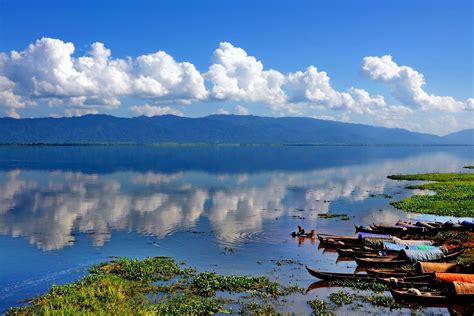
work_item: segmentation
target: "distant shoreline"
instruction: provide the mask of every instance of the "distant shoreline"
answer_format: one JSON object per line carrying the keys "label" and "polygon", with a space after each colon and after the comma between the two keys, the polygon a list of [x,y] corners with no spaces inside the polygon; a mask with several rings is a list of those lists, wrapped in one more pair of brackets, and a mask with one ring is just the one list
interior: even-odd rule
{"label": "distant shoreline", "polygon": [[0,143],[0,147],[473,147],[473,144],[349,144],[345,144],[303,143],[279,143],[257,144],[221,143]]}

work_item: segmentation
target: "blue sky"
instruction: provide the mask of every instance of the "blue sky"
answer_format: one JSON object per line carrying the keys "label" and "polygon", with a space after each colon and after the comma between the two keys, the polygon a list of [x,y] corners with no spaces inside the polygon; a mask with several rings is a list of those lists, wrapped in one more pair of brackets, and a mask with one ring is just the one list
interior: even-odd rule
{"label": "blue sky", "polygon": [[[121,116],[147,115],[172,113],[189,116],[202,116],[215,113],[236,113],[272,116],[297,115],[406,128],[440,134],[473,126],[473,5],[470,1],[175,1],[9,1],[1,0],[0,5],[0,50],[5,55],[0,62],[0,75],[6,78],[0,86],[6,95],[0,98],[0,108],[5,107],[4,115],[26,117],[73,115],[88,113],[105,113]],[[95,59],[108,48],[107,61],[119,60],[130,65],[91,70],[86,74],[76,62],[82,56],[90,56],[91,45],[96,42],[103,43],[104,48],[97,48]],[[47,73],[38,66],[41,60],[47,69],[56,69],[60,61],[49,58],[62,48],[61,43],[74,44],[72,74],[66,70],[62,75]],[[125,74],[127,82],[120,91],[103,82],[120,84],[117,73]],[[167,68],[182,74],[168,82],[164,72]],[[167,57],[152,55],[158,51],[163,51],[175,61],[168,65]],[[369,93],[367,100],[350,87]],[[10,54],[14,49],[23,57],[17,60]],[[42,38],[55,39],[61,42],[36,42]],[[137,60],[144,55],[149,56],[144,66]],[[181,62],[189,62],[196,69],[192,72]],[[154,79],[152,83],[139,80],[140,76]],[[31,52],[26,51],[29,44],[37,45]],[[75,86],[71,82],[80,83],[82,79],[85,85]],[[191,80],[195,86],[182,86]],[[317,71],[308,71],[309,66],[315,66]],[[231,81],[237,82],[237,87],[229,86]],[[219,47],[221,51],[220,58],[215,55]],[[271,68],[279,74],[267,73]],[[231,46],[219,46],[225,41]],[[211,73],[210,65],[217,65]],[[391,59],[381,58],[390,54]],[[371,61],[365,57],[377,57]]]}

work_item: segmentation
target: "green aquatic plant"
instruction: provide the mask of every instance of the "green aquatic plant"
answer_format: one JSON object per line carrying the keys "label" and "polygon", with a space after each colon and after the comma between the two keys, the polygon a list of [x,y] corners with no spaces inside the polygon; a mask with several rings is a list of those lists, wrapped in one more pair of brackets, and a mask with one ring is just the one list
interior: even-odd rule
{"label": "green aquatic plant", "polygon": [[214,272],[203,272],[195,276],[192,283],[192,287],[193,291],[202,296],[213,296],[218,291],[222,291],[237,292],[253,290],[257,291],[258,293],[273,296],[280,296],[281,290],[278,284],[269,280],[267,277],[260,276],[256,277],[241,275],[221,275]]}
{"label": "green aquatic plant", "polygon": [[[154,257],[141,260],[135,259],[119,258],[91,267],[90,273],[74,283],[57,286],[53,286],[47,293],[32,299],[29,305],[22,307],[10,309],[6,314],[13,315],[143,315],[153,314],[206,315],[231,312],[225,307],[227,303],[241,305],[243,310],[248,309],[253,309],[255,314],[275,314],[272,305],[258,307],[253,303],[244,300],[258,297],[267,301],[276,302],[280,297],[303,290],[295,285],[285,287],[262,276],[232,275],[228,276],[210,272],[197,273],[194,269],[182,267],[183,263],[179,265],[172,258],[164,257]],[[218,291],[234,293],[251,293],[247,298],[241,296],[240,300],[236,301],[231,298],[224,299],[217,296]]]}
{"label": "green aquatic plant", "polygon": [[324,219],[340,218],[342,220],[348,220],[350,219],[348,215],[344,213],[336,214],[338,213],[318,213],[318,217]]}
{"label": "green aquatic plant", "polygon": [[416,195],[397,202],[390,203],[397,208],[412,212],[461,217],[463,216],[470,217],[474,216],[474,174],[468,173],[432,173],[430,174],[400,175],[394,175],[388,176],[389,179],[398,180],[409,180],[434,181],[436,182],[409,186],[408,189],[433,190],[437,194],[431,195]]}
{"label": "green aquatic plant", "polygon": [[324,300],[318,299],[312,299],[314,300],[310,300],[307,302],[310,306],[313,312],[316,316],[317,316],[335,315],[332,311],[332,307],[327,304]]}
{"label": "green aquatic plant", "polygon": [[278,314],[275,309],[272,305],[263,305],[253,301],[249,302],[247,302],[243,303],[239,313],[243,315],[278,315]]}
{"label": "green aquatic plant", "polygon": [[388,307],[393,308],[397,308],[401,306],[394,300],[392,296],[380,295],[372,295],[364,298],[366,299],[365,300],[373,305],[378,306]]}
{"label": "green aquatic plant", "polygon": [[355,295],[349,293],[341,290],[342,291],[340,291],[333,293],[330,294],[329,297],[331,301],[332,302],[338,306],[347,305],[347,304],[351,304],[355,298]]}
{"label": "green aquatic plant", "polygon": [[152,258],[147,258],[142,260],[125,258],[118,258],[110,262],[104,263],[94,266],[90,270],[90,274],[113,274],[129,280],[149,282],[150,281],[162,281],[169,280],[179,275],[188,274],[194,271],[191,269],[181,269],[172,258],[166,257],[154,257]]}

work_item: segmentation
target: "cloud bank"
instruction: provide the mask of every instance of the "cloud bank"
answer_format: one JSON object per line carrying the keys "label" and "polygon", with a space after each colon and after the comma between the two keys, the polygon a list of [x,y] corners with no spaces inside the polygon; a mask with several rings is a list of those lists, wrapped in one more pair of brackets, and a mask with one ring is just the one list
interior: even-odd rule
{"label": "cloud bank", "polygon": [[[206,72],[199,72],[191,62],[176,60],[164,51],[122,59],[112,57],[112,51],[99,42],[93,43],[86,56],[74,56],[75,48],[73,43],[51,38],[42,38],[31,44],[25,50],[0,53],[0,106],[4,108],[5,115],[18,118],[22,109],[37,106],[48,106],[54,109],[61,109],[66,116],[81,115],[119,108],[125,98],[141,104],[128,107],[130,112],[140,115],[184,114],[172,106],[182,106],[197,102],[236,102],[266,106],[275,115],[329,116],[325,111],[331,111],[331,116],[338,120],[349,120],[351,115],[362,115],[387,125],[402,126],[405,117],[414,111],[425,112],[437,111],[455,113],[474,109],[474,98],[462,101],[449,96],[440,96],[428,93],[423,88],[425,81],[423,75],[411,67],[398,65],[390,55],[364,57],[361,69],[368,79],[387,85],[391,92],[391,96],[399,104],[388,104],[383,95],[373,95],[361,88],[350,87],[340,92],[332,86],[329,74],[312,65],[303,70],[285,73],[272,69],[266,69],[261,61],[250,55],[243,49],[223,41],[212,55],[212,62]],[[238,104],[235,113],[246,115],[250,113],[247,107]],[[219,113],[230,112],[226,109],[218,109]]]}

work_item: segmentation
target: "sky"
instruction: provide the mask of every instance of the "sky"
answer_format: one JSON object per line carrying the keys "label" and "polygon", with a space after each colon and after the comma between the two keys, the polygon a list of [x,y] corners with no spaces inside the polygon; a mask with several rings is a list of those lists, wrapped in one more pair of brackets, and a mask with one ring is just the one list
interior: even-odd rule
{"label": "sky", "polygon": [[438,1],[405,0],[341,1],[268,1],[233,0],[173,1],[46,1],[0,0],[0,115],[18,118],[74,116],[99,113],[125,117],[171,114],[198,117],[214,114],[228,114],[274,116],[301,116],[390,127],[396,127],[442,135],[474,126],[473,45],[474,41],[473,2],[456,0]]}

